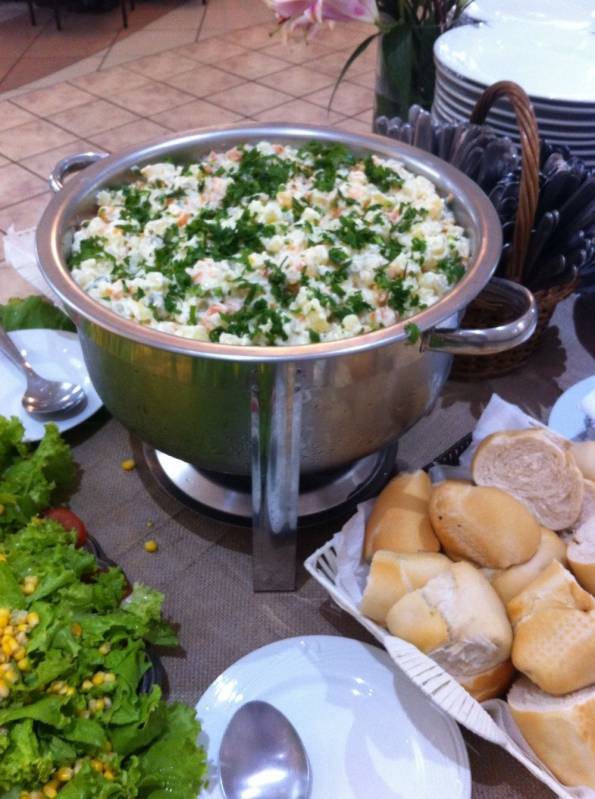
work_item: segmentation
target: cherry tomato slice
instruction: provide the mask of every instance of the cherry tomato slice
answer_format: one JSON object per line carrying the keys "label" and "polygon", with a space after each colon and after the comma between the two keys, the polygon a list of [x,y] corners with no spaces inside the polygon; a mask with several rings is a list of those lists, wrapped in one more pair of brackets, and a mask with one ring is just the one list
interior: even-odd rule
{"label": "cherry tomato slice", "polygon": [[44,512],[44,517],[52,519],[63,527],[68,531],[74,531],[76,534],[76,546],[80,547],[84,545],[88,536],[86,528],[81,519],[73,512],[67,508],[57,508],[49,509]]}

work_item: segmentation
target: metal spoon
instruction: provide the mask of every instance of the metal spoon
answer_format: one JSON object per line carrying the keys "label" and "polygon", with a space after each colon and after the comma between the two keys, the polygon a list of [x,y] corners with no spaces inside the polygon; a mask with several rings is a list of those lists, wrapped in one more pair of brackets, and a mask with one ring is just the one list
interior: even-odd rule
{"label": "metal spoon", "polygon": [[251,701],[242,706],[234,715],[224,733],[219,750],[219,768],[221,788],[226,799],[306,799],[310,796],[311,774],[308,760],[302,741],[293,726],[283,714],[267,702]]}
{"label": "metal spoon", "polygon": [[21,400],[23,406],[28,413],[43,414],[52,414],[72,410],[83,402],[86,397],[85,391],[80,385],[65,381],[50,381],[37,374],[12,341],[6,332],[0,326],[0,350],[18,367],[24,372],[27,380],[27,388]]}

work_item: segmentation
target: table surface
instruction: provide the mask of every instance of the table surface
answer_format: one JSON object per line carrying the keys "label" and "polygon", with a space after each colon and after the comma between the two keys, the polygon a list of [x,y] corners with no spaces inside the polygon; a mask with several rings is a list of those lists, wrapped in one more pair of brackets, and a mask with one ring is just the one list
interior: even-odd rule
{"label": "table surface", "polygon": [[[71,504],[109,555],[123,567],[131,581],[141,580],[165,592],[165,613],[180,627],[181,652],[163,659],[167,672],[170,697],[194,704],[208,685],[230,664],[252,650],[282,638],[316,634],[340,635],[371,642],[371,638],[355,621],[332,603],[323,588],[300,567],[296,592],[258,595],[252,592],[250,531],[216,521],[190,511],[158,487],[144,463],[141,443],[102,411],[67,435],[80,468],[80,482]],[[417,469],[470,431],[494,391],[544,422],[561,391],[595,372],[595,297],[572,297],[558,307],[538,351],[521,371],[496,379],[468,383],[449,381],[434,409],[399,441],[398,468]],[[553,794],[501,749],[465,732],[473,776],[473,799],[549,799]],[[332,535],[338,525],[329,525],[299,532],[299,563]],[[11,269],[1,269],[0,298],[27,291]],[[150,536],[160,542],[157,554],[145,553],[142,543]],[[119,462],[133,456],[139,465],[135,471],[123,472]]]}

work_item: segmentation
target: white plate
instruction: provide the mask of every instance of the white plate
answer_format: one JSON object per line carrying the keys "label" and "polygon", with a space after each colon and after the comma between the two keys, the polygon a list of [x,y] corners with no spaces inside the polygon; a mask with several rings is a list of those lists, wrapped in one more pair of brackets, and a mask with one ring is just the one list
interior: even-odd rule
{"label": "white plate", "polygon": [[595,25],[595,11],[591,0],[566,0],[562,3],[558,0],[525,0],[521,3],[516,0],[475,0],[465,10],[465,14],[474,19],[482,21],[501,22],[516,22],[520,21],[538,23],[551,26],[557,29],[578,30],[590,28]]}
{"label": "white plate", "polygon": [[586,424],[586,418],[581,406],[581,402],[586,395],[595,390],[595,375],[577,383],[567,390],[558,398],[551,411],[548,423],[549,427],[567,438],[572,439],[584,432]]}
{"label": "white plate", "polygon": [[[11,331],[10,337],[32,366],[41,376],[51,380],[67,380],[82,385],[87,395],[87,401],[79,411],[64,418],[54,419],[47,417],[44,421],[53,421],[62,432],[79,424],[88,418],[102,406],[102,402],[92,384],[84,363],[81,347],[77,335],[71,332],[41,329]],[[0,414],[7,417],[18,416],[25,427],[25,440],[32,442],[40,440],[44,434],[44,423],[28,414],[21,405],[21,398],[26,386],[26,380],[21,371],[9,361],[7,357],[0,353],[0,369],[2,377],[0,381]]]}
{"label": "white plate", "polygon": [[[207,748],[210,764],[216,763],[223,732],[236,710],[245,702],[256,699],[268,701],[287,716],[303,740],[312,768],[312,799],[436,799],[439,795],[451,799],[469,799],[471,792],[469,764],[462,736],[456,724],[426,699],[416,686],[398,671],[385,650],[358,641],[337,636],[303,636],[279,641],[252,652],[236,662],[220,675],[202,696],[195,709],[203,727],[201,742]],[[210,773],[211,784],[204,796],[219,799],[223,798],[215,764]]]}

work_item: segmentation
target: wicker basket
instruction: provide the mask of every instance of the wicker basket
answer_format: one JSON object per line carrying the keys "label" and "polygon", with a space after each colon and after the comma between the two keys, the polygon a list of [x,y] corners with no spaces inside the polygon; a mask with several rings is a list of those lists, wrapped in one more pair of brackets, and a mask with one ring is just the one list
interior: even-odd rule
{"label": "wicker basket", "polygon": [[[529,98],[521,87],[511,81],[502,81],[487,88],[478,101],[469,121],[479,124],[483,123],[493,103],[502,97],[507,97],[514,109],[521,136],[522,166],[519,200],[512,245],[506,266],[505,277],[516,282],[522,282],[523,269],[529,246],[539,194],[539,175],[540,147],[537,123]],[[524,365],[539,344],[557,304],[572,293],[576,287],[578,280],[576,274],[570,281],[534,293],[539,312],[536,330],[527,342],[510,350],[498,354],[477,356],[465,355],[455,355],[451,376],[456,379],[471,380],[503,375]],[[506,307],[496,307],[481,294],[468,306],[461,324],[462,328],[489,328],[512,321],[513,316]]]}

